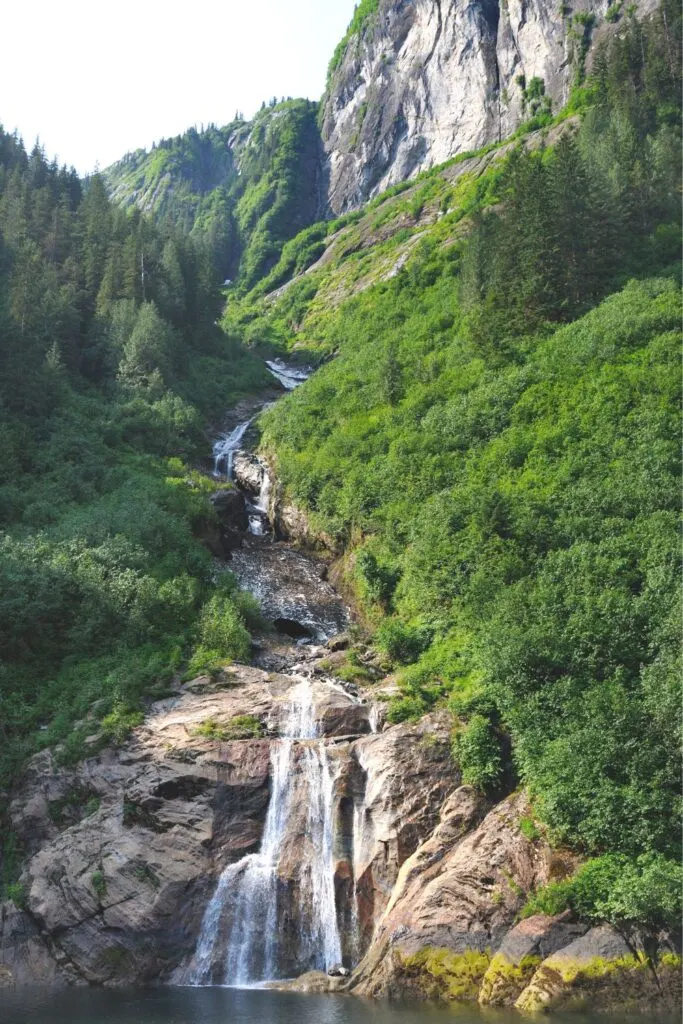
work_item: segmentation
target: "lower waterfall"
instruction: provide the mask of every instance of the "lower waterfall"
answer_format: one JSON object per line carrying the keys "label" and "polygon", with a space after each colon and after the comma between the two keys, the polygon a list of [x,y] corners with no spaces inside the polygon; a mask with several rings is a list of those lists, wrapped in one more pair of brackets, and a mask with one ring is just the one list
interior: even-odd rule
{"label": "lower waterfall", "polygon": [[[260,849],[225,868],[204,916],[188,984],[196,986],[216,983],[234,986],[249,986],[278,977],[278,869],[283,843],[293,806],[296,756],[299,776],[303,775],[308,799],[306,834],[311,853],[302,852],[299,934],[300,940],[300,961],[305,969],[327,970],[342,961],[341,941],[337,922],[334,885],[333,818],[333,781],[324,744],[319,737],[310,681],[302,680],[292,691],[288,714],[282,730],[282,739],[274,743],[271,755],[272,789]],[[227,913],[231,918],[225,949],[221,957],[221,923]]]}

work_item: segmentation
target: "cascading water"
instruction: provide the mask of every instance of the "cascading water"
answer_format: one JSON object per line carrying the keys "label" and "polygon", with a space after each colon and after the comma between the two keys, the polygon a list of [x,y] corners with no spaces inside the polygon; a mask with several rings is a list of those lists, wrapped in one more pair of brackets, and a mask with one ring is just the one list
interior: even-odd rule
{"label": "cascading water", "polygon": [[271,489],[272,491],[272,482],[268,468],[264,466],[260,489],[256,502],[250,507],[249,524],[249,532],[257,536],[263,536],[267,531],[269,520],[268,516],[269,512]]}
{"label": "cascading water", "polygon": [[[271,757],[272,789],[260,850],[226,867],[205,913],[189,982],[196,986],[213,983],[218,974],[220,983],[233,986],[249,986],[278,976],[278,867],[293,805],[295,778],[294,762],[298,747],[298,775],[303,777],[308,799],[306,831],[311,850],[302,865],[299,931],[302,969],[327,969],[341,962],[342,954],[335,907],[333,840],[333,781],[324,744],[319,737],[310,681],[302,679],[292,692],[289,712],[283,728],[283,738],[273,745]],[[224,959],[215,969],[221,938],[221,923],[225,914],[230,914],[231,920]]]}
{"label": "cascading water", "polygon": [[228,480],[232,479],[232,469],[234,454],[238,449],[247,430],[253,421],[253,418],[237,425],[231,433],[221,436],[213,445],[214,465],[214,474],[219,477],[221,470],[221,465],[225,465],[225,473]]}
{"label": "cascading water", "polygon": [[269,371],[273,374],[286,390],[290,391],[293,390],[302,383],[310,376],[311,369],[300,369],[289,366],[279,359],[272,361],[266,361],[266,365]]}

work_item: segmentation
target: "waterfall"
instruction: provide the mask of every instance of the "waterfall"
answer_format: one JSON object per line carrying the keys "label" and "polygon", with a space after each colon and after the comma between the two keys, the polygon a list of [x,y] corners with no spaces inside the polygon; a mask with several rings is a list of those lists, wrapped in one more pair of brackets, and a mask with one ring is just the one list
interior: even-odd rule
{"label": "waterfall", "polygon": [[[196,986],[212,983],[215,964],[221,940],[221,920],[226,912],[231,912],[231,923],[222,968],[222,984],[233,986],[252,985],[278,976],[278,868],[289,821],[294,807],[294,790],[297,773],[304,778],[308,800],[306,834],[311,851],[302,864],[299,932],[302,969],[328,969],[342,961],[341,942],[337,923],[334,887],[334,860],[333,781],[324,744],[319,736],[310,681],[302,679],[293,690],[282,739],[273,744],[271,754],[272,788],[260,849],[225,868],[204,915],[189,983]],[[295,765],[295,752],[298,748],[299,763]]]}
{"label": "waterfall", "polygon": [[225,464],[225,470],[228,481],[232,478],[232,468],[234,453],[239,448],[245,433],[253,421],[253,418],[245,422],[238,424],[230,434],[223,435],[215,442],[213,447],[214,463],[214,475],[220,475],[220,468],[222,463]]}
{"label": "waterfall", "polygon": [[262,536],[267,532],[268,522],[268,517],[272,485],[272,481],[267,466],[264,465],[262,478],[258,497],[255,503],[252,507],[253,511],[249,518],[249,532],[257,536]]}
{"label": "waterfall", "polygon": [[310,376],[311,369],[297,369],[287,365],[280,359],[272,361],[266,361],[266,366],[271,373],[282,385],[286,390],[291,391],[301,384]]}

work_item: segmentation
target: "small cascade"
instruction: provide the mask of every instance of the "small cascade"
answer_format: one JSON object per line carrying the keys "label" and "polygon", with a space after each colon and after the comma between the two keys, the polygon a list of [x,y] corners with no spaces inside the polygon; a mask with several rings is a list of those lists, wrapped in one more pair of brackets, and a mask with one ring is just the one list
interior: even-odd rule
{"label": "small cascade", "polygon": [[376,734],[380,731],[381,719],[381,707],[379,703],[373,703],[370,705],[369,718],[369,722],[372,734]]}
{"label": "small cascade", "polygon": [[[310,680],[302,679],[292,692],[288,715],[282,731],[284,737],[273,745],[271,754],[272,788],[260,849],[225,868],[204,916],[189,983],[198,986],[219,982],[228,986],[245,987],[278,977],[279,918],[278,895],[278,868],[291,815],[295,811],[294,788],[297,776],[303,777],[308,800],[306,831],[309,847],[302,852],[299,934],[300,942],[299,958],[302,969],[328,969],[342,961],[341,942],[337,922],[334,887],[334,855],[333,780],[324,744],[319,736]],[[223,961],[216,967],[221,942],[223,917],[227,914],[231,919]]]}
{"label": "small cascade", "polygon": [[279,359],[278,360],[266,361],[266,365],[271,374],[279,381],[286,390],[292,391],[302,383],[310,376],[311,369],[301,369],[289,366]]}
{"label": "small cascade", "polygon": [[260,489],[256,502],[250,507],[249,522],[249,532],[256,536],[263,536],[267,533],[269,521],[269,511],[272,482],[268,467],[264,466]]}
{"label": "small cascade", "polygon": [[214,465],[214,476],[220,476],[222,465],[228,481],[232,479],[232,474],[234,453],[239,449],[243,438],[247,430],[253,421],[253,418],[236,426],[232,432],[221,436],[213,445]]}

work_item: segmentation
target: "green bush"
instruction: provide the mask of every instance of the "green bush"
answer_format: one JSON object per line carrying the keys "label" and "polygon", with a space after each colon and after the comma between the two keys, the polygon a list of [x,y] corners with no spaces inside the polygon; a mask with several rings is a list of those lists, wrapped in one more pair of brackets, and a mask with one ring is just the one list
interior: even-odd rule
{"label": "green bush", "polygon": [[251,715],[243,715],[234,717],[226,723],[220,724],[213,718],[208,719],[195,729],[196,735],[223,742],[238,740],[261,738],[264,734],[264,726],[259,719]]}
{"label": "green bush", "polygon": [[247,660],[251,649],[251,638],[245,626],[242,612],[232,597],[215,594],[203,607],[199,615],[198,633],[199,645],[196,651],[210,651],[223,660]]}
{"label": "green bush", "polygon": [[99,902],[102,902],[106,896],[107,890],[106,878],[101,870],[96,870],[91,877],[91,881],[92,887],[97,897]]}
{"label": "green bush", "polygon": [[129,706],[123,702],[118,701],[111,712],[101,720],[101,730],[107,738],[118,744],[123,743],[128,737],[133,729],[142,724],[144,717],[142,712]]}
{"label": "green bush", "polygon": [[11,883],[6,886],[5,895],[6,899],[14,903],[18,909],[23,910],[27,908],[27,895],[24,884],[19,883]]}
{"label": "green bush", "polygon": [[481,715],[474,715],[461,732],[456,735],[453,744],[453,755],[460,768],[464,784],[473,786],[485,792],[496,789],[501,780],[503,767],[500,742],[488,719]]}
{"label": "green bush", "polygon": [[619,855],[607,854],[583,865],[574,877],[565,881],[550,883],[531,896],[521,912],[522,918],[537,913],[554,915],[571,908],[580,918],[589,921],[605,921],[628,934],[641,928],[653,934],[666,930],[677,930],[680,926],[682,906],[683,868],[679,863],[656,854],[646,854],[634,859]]}
{"label": "green bush", "polygon": [[420,655],[429,647],[434,634],[433,627],[423,622],[408,623],[395,618],[383,621],[374,637],[374,642],[377,647],[384,652],[395,662],[406,664],[416,661]]}

